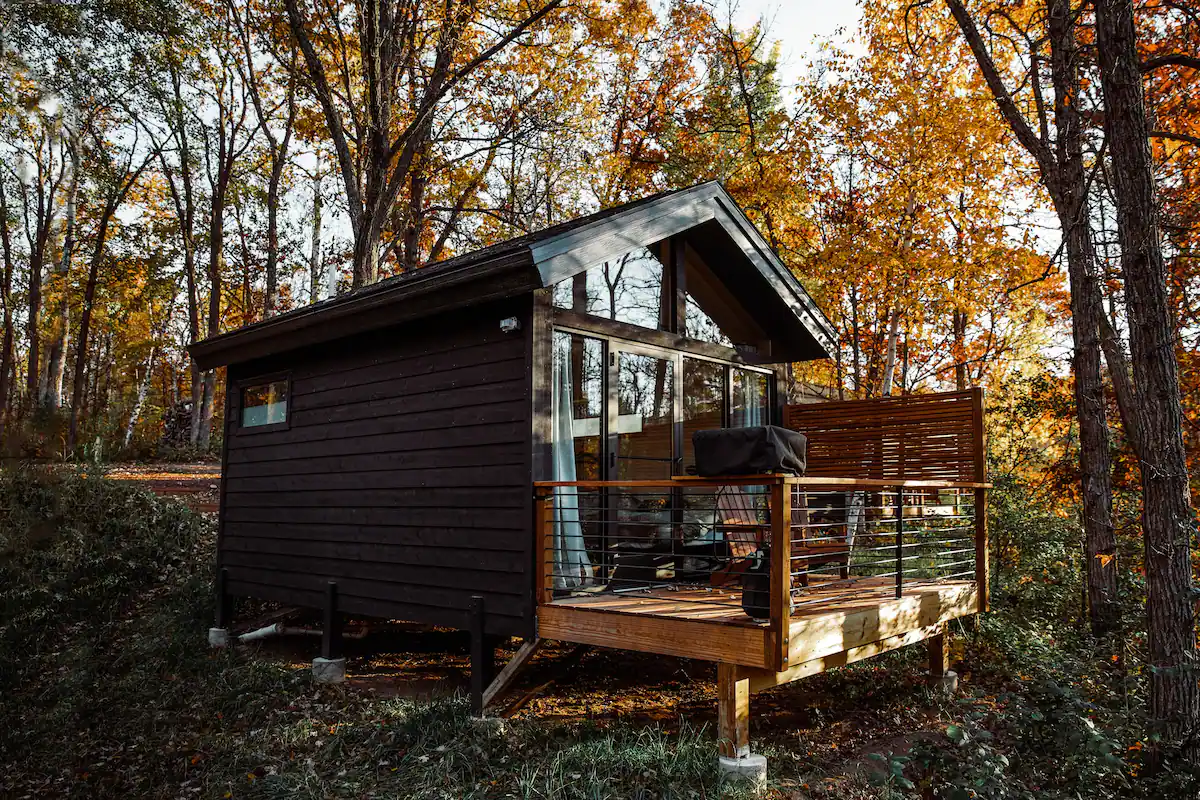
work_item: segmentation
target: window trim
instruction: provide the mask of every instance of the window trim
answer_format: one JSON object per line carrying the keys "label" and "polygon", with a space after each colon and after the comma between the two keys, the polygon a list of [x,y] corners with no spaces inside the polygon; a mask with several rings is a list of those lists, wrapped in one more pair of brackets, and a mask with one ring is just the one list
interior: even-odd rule
{"label": "window trim", "polygon": [[[238,380],[233,384],[236,392],[230,406],[236,421],[235,430],[236,435],[249,435],[290,430],[292,417],[292,377],[291,370],[264,374]],[[283,421],[254,426],[247,426],[243,424],[243,409],[242,405],[244,389],[282,381],[286,386],[288,404]]]}

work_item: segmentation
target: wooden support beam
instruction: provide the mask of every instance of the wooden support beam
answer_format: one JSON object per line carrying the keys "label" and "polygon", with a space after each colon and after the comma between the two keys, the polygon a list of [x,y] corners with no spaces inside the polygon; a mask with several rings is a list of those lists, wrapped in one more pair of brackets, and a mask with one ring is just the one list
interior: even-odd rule
{"label": "wooden support beam", "polygon": [[771,535],[771,635],[768,639],[775,651],[768,656],[767,663],[781,670],[786,668],[789,662],[791,619],[791,547],[792,487],[784,483],[776,483],[770,487]]}
{"label": "wooden support beam", "polygon": [[326,588],[325,604],[323,610],[322,638],[321,643],[321,658],[329,660],[341,658],[343,641],[342,632],[342,619],[338,607],[338,587],[336,581],[328,581]]}
{"label": "wooden support beam", "polygon": [[976,580],[978,596],[977,610],[982,613],[988,611],[990,603],[989,584],[990,577],[989,552],[989,538],[987,520],[987,503],[988,493],[986,488],[975,489],[975,540],[976,562]]}
{"label": "wooden support beam", "polygon": [[482,702],[484,711],[491,706],[503,693],[509,689],[516,678],[527,665],[534,655],[541,647],[544,641],[539,636],[525,641],[506,665],[490,683],[483,693]]}
{"label": "wooden support beam", "polygon": [[743,669],[737,665],[720,662],[718,666],[718,745],[720,755],[730,758],[740,758],[750,754],[749,734],[749,700],[751,691],[749,678],[743,674]]}
{"label": "wooden support beam", "polygon": [[538,560],[542,573],[537,583],[538,605],[549,604],[553,599],[553,576],[555,572],[553,541],[554,509],[554,490],[539,490],[535,500],[535,529],[540,556]]}
{"label": "wooden support beam", "polygon": [[930,636],[927,640],[929,663],[930,678],[943,678],[949,670],[949,658],[948,635],[946,626],[941,625],[937,634]]}
{"label": "wooden support beam", "polygon": [[941,629],[941,625],[932,625],[903,633],[823,657],[794,664],[786,670],[777,672],[743,667],[739,669],[739,675],[749,680],[749,691],[755,692],[781,685],[909,645],[936,636]]}

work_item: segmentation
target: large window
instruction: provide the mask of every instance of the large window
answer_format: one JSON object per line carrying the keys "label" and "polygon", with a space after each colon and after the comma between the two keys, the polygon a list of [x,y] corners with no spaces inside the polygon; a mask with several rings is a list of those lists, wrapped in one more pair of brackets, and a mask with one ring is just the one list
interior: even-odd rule
{"label": "large window", "polygon": [[285,423],[287,419],[288,401],[288,382],[285,378],[266,382],[248,385],[242,387],[240,397],[241,425],[244,429]]}
{"label": "large window", "polygon": [[697,431],[724,427],[725,407],[725,378],[726,366],[720,363],[684,357],[683,362],[683,435],[682,448],[684,473],[696,464],[692,439]]}
{"label": "large window", "polygon": [[769,391],[769,381],[765,374],[737,368],[732,368],[731,372],[732,392],[732,404],[730,418],[730,427],[746,427],[766,425],[770,420]]}
{"label": "large window", "polygon": [[650,249],[642,247],[617,258],[606,261],[554,286],[553,303],[557,307],[646,328],[667,330],[669,326],[668,299],[664,297],[664,266]]}

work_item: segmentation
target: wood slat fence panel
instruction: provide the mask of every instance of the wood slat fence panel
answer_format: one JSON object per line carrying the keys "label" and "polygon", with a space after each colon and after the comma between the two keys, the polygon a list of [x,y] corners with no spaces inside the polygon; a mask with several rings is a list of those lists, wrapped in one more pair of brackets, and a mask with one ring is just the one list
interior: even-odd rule
{"label": "wood slat fence panel", "polygon": [[910,480],[985,481],[982,389],[956,392],[785,406],[785,425],[808,436],[808,476]]}

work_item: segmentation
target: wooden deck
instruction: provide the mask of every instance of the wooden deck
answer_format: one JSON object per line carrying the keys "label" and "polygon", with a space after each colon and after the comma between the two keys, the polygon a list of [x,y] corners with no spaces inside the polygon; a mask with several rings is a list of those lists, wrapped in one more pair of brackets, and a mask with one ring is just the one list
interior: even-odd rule
{"label": "wooden deck", "polygon": [[[558,599],[538,609],[540,637],[632,650],[711,660],[778,673],[797,673],[789,680],[935,635],[947,621],[978,611],[978,598],[975,581],[924,581],[907,583],[900,598],[895,597],[895,584],[888,578],[859,578],[848,584],[837,581],[813,584],[797,596],[790,620],[786,662],[781,665],[774,654],[781,652],[769,623],[753,621],[742,612],[740,592],[735,589],[661,588],[639,592],[597,594]],[[820,662],[835,657],[827,665]],[[766,684],[766,674],[758,682]]]}

